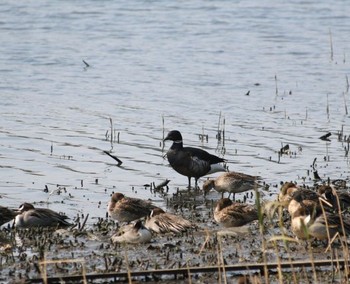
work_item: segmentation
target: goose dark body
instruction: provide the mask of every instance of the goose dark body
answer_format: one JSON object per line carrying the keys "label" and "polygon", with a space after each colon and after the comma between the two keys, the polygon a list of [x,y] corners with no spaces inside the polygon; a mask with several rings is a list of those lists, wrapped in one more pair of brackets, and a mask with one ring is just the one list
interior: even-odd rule
{"label": "goose dark body", "polygon": [[[197,182],[199,178],[203,176],[213,172],[212,164],[213,165],[217,164],[225,161],[225,159],[218,157],[207,152],[201,149],[192,147],[183,147],[183,142],[181,132],[174,130],[170,131],[164,141],[169,140],[174,141],[167,153],[167,158],[171,166],[174,170],[180,174],[188,177],[189,185],[189,189],[191,186],[191,177],[195,178],[195,185],[197,188]],[[222,166],[222,169],[216,171],[226,171]]]}

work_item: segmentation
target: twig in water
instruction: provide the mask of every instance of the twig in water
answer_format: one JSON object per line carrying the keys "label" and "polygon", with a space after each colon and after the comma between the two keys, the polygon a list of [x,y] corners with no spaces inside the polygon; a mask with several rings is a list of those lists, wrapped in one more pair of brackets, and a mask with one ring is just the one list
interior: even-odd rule
{"label": "twig in water", "polygon": [[220,110],[219,116],[218,127],[217,132],[217,136],[216,137],[218,141],[221,141],[221,133],[220,129],[221,119],[221,112]]}
{"label": "twig in water", "polygon": [[109,118],[110,122],[110,127],[111,129],[110,134],[111,132],[110,141],[113,149],[113,133],[114,135],[113,128],[113,122],[112,118]]}
{"label": "twig in water", "polygon": [[275,75],[275,79],[276,93],[276,97],[278,94],[278,90],[277,79],[277,75]]}
{"label": "twig in water", "polygon": [[90,67],[90,66],[84,59],[82,60],[85,65],[86,68]]}
{"label": "twig in water", "polygon": [[345,93],[343,92],[344,103],[345,109],[345,114],[348,115],[348,111],[346,101]]}
{"label": "twig in water", "polygon": [[327,115],[328,121],[330,117],[329,105],[329,101],[328,94],[327,95],[327,108],[326,106]]}
{"label": "twig in water", "polygon": [[317,170],[316,169],[316,164],[315,166],[317,158],[315,158],[312,165],[314,177],[315,180],[321,180],[320,176],[319,175]]}
{"label": "twig in water", "polygon": [[103,151],[103,152],[118,162],[117,166],[120,166],[123,162],[115,156],[111,154],[107,151]]}
{"label": "twig in water", "polygon": [[82,231],[86,223],[89,216],[89,214],[87,214],[79,230]]}
{"label": "twig in water", "polygon": [[329,30],[330,40],[330,50],[331,48],[330,57],[331,61],[333,61],[333,47],[332,34],[331,30]]}

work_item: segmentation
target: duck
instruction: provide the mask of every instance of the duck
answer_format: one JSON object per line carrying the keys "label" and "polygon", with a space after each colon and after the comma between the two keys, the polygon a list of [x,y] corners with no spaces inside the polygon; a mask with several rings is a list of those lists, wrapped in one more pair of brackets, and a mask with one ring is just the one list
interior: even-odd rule
{"label": "duck", "polygon": [[218,201],[214,210],[214,218],[216,222],[222,225],[227,228],[230,227],[237,227],[242,226],[251,222],[258,219],[258,214],[257,210],[255,206],[243,203],[233,202],[228,198],[223,198]]}
{"label": "duck", "polygon": [[[333,186],[327,185],[323,185],[319,187],[318,188],[318,193],[322,196],[333,206],[334,210],[338,211],[339,209],[341,210],[345,210],[350,207],[350,193],[344,190],[338,190]],[[338,202],[339,199],[339,204]]]}
{"label": "duck", "polygon": [[9,207],[0,206],[0,226],[14,219],[20,212],[18,210],[7,208]]}
{"label": "duck", "polygon": [[152,210],[149,216],[147,216],[145,223],[145,227],[152,231],[156,233],[168,233],[170,232],[175,233],[179,233],[184,232],[193,227],[192,223],[182,217],[165,211],[158,207]]}
{"label": "duck", "polygon": [[[317,215],[317,216],[308,227],[308,233],[313,237],[319,240],[326,240],[330,241],[338,232],[342,236],[348,236],[350,233],[350,220],[341,215],[334,213],[325,211]],[[342,224],[345,226],[343,231]]]}
{"label": "duck", "polygon": [[112,242],[115,243],[129,243],[133,244],[144,243],[149,243],[152,238],[152,234],[149,229],[146,228],[143,224],[141,220],[138,220],[134,223],[132,223],[124,226],[115,234],[111,237]]}
{"label": "duck", "polygon": [[303,188],[296,191],[292,193],[292,198],[288,206],[288,211],[291,217],[292,215],[293,217],[294,212],[298,210],[301,206],[302,207],[307,211],[305,212],[310,212],[310,214],[319,208],[321,208],[321,203],[322,201],[322,205],[327,211],[331,210],[332,206],[320,195],[316,192],[310,189]]}
{"label": "duck", "polygon": [[289,204],[292,199],[292,196],[295,191],[299,190],[299,189],[295,183],[291,182],[284,182],[282,186],[278,195],[278,200],[284,208],[288,209]]}
{"label": "duck", "polygon": [[15,218],[15,226],[20,228],[39,227],[67,227],[73,225],[65,220],[69,218],[65,215],[63,215],[52,210],[45,208],[36,208],[30,203],[23,203],[19,208],[19,214]]}
{"label": "duck", "polygon": [[292,233],[296,236],[297,239],[301,240],[305,240],[309,238],[310,236],[308,230],[311,220],[311,215],[306,213],[306,209],[303,207],[299,207],[294,211],[292,216],[291,217],[291,229]]}
{"label": "duck", "polygon": [[205,196],[211,189],[214,189],[221,194],[222,199],[225,192],[229,192],[229,199],[232,192],[233,194],[233,200],[235,200],[235,193],[238,193],[250,190],[261,186],[256,181],[261,178],[257,176],[253,176],[246,174],[232,171],[230,172],[226,172],[222,174],[215,179],[209,179],[205,181],[202,187]]}
{"label": "duck", "polygon": [[151,212],[156,206],[151,203],[151,202],[144,200],[136,198],[127,197],[121,193],[117,192],[112,194],[111,199],[108,206],[108,212],[111,218],[117,221],[122,223],[124,222],[128,223],[144,217],[148,216]]}
{"label": "duck", "polygon": [[198,179],[201,177],[215,172],[226,171],[226,170],[220,163],[226,162],[226,160],[217,156],[211,154],[206,151],[199,148],[189,147],[183,147],[183,139],[181,133],[177,130],[171,130],[167,135],[164,141],[168,140],[173,141],[172,145],[169,149],[166,154],[168,161],[170,165],[176,172],[180,174],[188,177],[188,188],[191,189],[191,178],[195,178],[195,188],[198,188]]}

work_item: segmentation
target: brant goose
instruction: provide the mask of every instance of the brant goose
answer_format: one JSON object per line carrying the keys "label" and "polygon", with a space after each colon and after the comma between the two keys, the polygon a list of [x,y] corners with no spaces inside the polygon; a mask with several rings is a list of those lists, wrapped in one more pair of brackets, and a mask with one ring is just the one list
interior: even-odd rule
{"label": "brant goose", "polygon": [[167,158],[171,166],[174,170],[180,174],[188,177],[188,188],[191,189],[191,178],[193,177],[195,180],[195,188],[197,188],[197,183],[199,178],[208,174],[220,171],[226,171],[226,169],[218,163],[225,162],[224,159],[211,154],[203,150],[198,148],[188,147],[183,147],[183,142],[181,132],[174,130],[169,132],[164,141],[169,140],[173,141],[173,144],[167,152]]}
{"label": "brant goose", "polygon": [[15,221],[15,226],[18,227],[28,228],[31,227],[65,227],[73,225],[65,220],[69,218],[67,216],[60,214],[52,210],[45,208],[35,208],[32,204],[28,203],[23,203],[19,208],[20,214],[16,216]]}

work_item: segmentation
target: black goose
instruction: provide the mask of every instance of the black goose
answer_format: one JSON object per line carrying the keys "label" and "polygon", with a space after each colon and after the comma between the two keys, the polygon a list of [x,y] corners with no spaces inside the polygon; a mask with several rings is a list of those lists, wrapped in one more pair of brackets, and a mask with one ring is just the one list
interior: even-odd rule
{"label": "black goose", "polygon": [[226,171],[224,167],[218,163],[225,162],[224,159],[211,154],[203,150],[198,148],[188,147],[183,147],[183,142],[181,132],[174,130],[170,131],[164,141],[169,140],[174,141],[167,153],[167,158],[171,166],[174,170],[180,174],[188,177],[188,188],[191,189],[191,177],[195,178],[195,187],[197,188],[197,183],[199,178],[208,174],[220,171]]}

